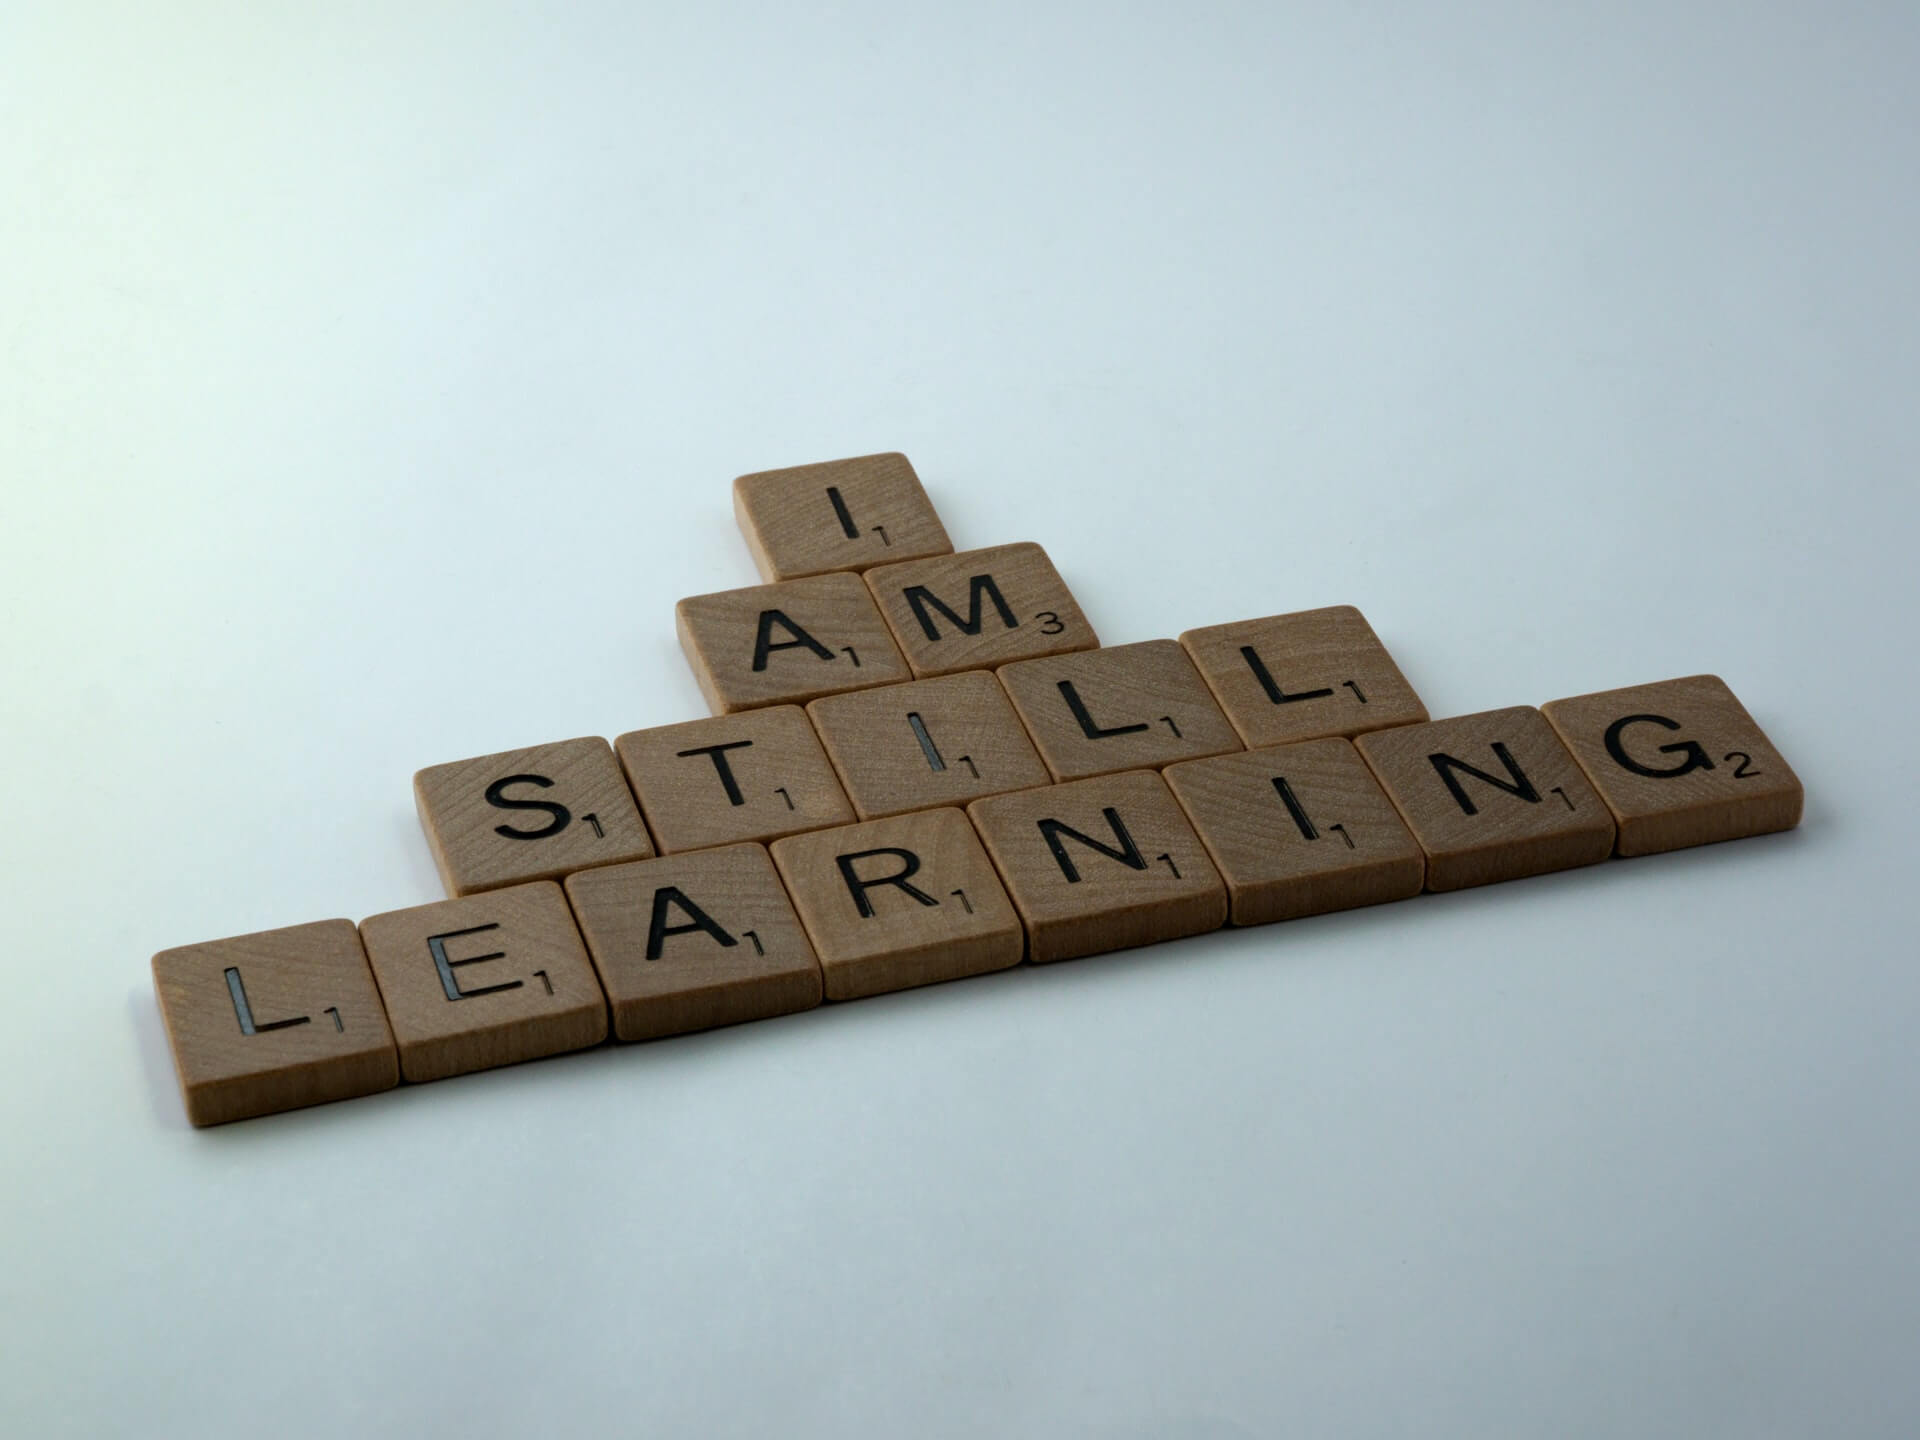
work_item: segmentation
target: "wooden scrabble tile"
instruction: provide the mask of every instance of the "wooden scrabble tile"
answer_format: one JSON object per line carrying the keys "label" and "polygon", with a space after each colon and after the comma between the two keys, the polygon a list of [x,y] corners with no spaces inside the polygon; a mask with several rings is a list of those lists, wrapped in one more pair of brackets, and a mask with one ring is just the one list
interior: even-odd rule
{"label": "wooden scrabble tile", "polygon": [[639,812],[608,743],[600,737],[585,737],[425,768],[414,775],[416,807],[448,894],[457,896],[540,879],[553,879],[587,867],[646,858],[654,853]]}
{"label": "wooden scrabble tile", "polygon": [[349,920],[330,920],[169,949],[152,957],[154,982],[190,1122],[206,1126],[377,1092],[397,1086],[400,1074],[394,1040],[358,935]]}
{"label": "wooden scrabble tile", "polygon": [[987,795],[1049,783],[1051,777],[993,673],[977,671],[828,697],[812,702],[806,709],[860,818],[871,819],[917,810],[959,805]]}
{"label": "wooden scrabble tile", "polygon": [[856,816],[805,713],[797,706],[781,706],[631,732],[617,737],[616,750],[663,855],[750,841],[767,841],[784,835],[852,822]]}
{"label": "wooden scrabble tile", "polygon": [[836,571],[859,571],[887,562],[949,553],[952,547],[946,532],[906,456],[887,453],[743,475],[734,482],[735,513],[761,576],[772,583]]}
{"label": "wooden scrabble tile", "polygon": [[702,691],[716,715],[781,703],[800,703],[826,694],[905,681],[911,674],[860,576],[838,573],[687,598],[676,605],[678,637]]}
{"label": "wooden scrabble tile", "polygon": [[398,1046],[401,1075],[409,1082],[423,1082],[597,1045],[607,1036],[607,1005],[559,884],[536,882],[376,915],[361,921],[359,929]]}
{"label": "wooden scrabble tile", "polygon": [[1233,924],[1251,925],[1408,898],[1423,890],[1425,856],[1393,805],[1348,739],[1330,738],[1185,762],[1168,768],[1163,775],[1226,882]]}
{"label": "wooden scrabble tile", "polygon": [[1361,735],[1354,743],[1427,854],[1427,890],[1444,892],[1598,862],[1612,853],[1615,826],[1604,804],[1538,709],[1514,707]]}
{"label": "wooden scrabble tile", "polygon": [[1554,701],[1542,707],[1546,717],[1600,793],[1618,825],[1617,852],[1623,856],[1647,855],[1695,845],[1789,829],[1799,824],[1803,803],[1802,783],[1719,676],[1699,675]]}
{"label": "wooden scrabble tile", "polygon": [[1022,958],[1023,938],[1019,920],[971,825],[958,809],[941,808],[782,839],[770,849],[823,968],[827,999],[842,1001],[1012,967]]}
{"label": "wooden scrabble tile", "polygon": [[1093,649],[1099,640],[1041,545],[1018,543],[881,567],[867,572],[866,581],[915,675],[922,678],[998,666],[1012,661]]}
{"label": "wooden scrabble tile", "polygon": [[1035,963],[1059,960],[1163,941],[1220,928],[1228,919],[1228,894],[1203,845],[1163,779],[1151,770],[1091,779],[978,800],[967,809],[1005,883],[1028,934],[1028,954]]}
{"label": "wooden scrabble tile", "polygon": [[1429,714],[1360,611],[1352,606],[1336,606],[1190,630],[1179,638],[1247,747],[1260,747],[1334,736],[1351,737],[1367,731],[1425,722]]}
{"label": "wooden scrabble tile", "polygon": [[996,672],[1052,775],[1062,781],[1170,764],[1244,748],[1183,648],[1172,640],[1158,640],[1016,663]]}
{"label": "wooden scrabble tile", "polygon": [[823,985],[820,967],[764,846],[743,844],[576,873],[564,886],[612,1011],[614,1034],[622,1041],[646,1040],[806,1010],[821,1004]]}

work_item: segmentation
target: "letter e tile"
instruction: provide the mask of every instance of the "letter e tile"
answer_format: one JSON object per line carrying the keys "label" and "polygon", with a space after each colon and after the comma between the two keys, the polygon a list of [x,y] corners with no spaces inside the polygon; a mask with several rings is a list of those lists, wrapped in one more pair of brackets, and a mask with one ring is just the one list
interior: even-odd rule
{"label": "letter e tile", "polygon": [[428,1081],[597,1045],[607,1034],[606,1002],[559,884],[538,882],[376,915],[361,921],[360,932],[398,1045],[401,1073],[408,1082]]}

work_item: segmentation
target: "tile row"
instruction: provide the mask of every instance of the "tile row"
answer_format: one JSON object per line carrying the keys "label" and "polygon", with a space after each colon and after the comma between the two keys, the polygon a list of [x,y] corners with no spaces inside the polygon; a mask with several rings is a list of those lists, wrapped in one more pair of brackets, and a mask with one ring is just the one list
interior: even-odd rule
{"label": "tile row", "polygon": [[[1527,707],[1226,753],[997,793],[948,805],[788,834],[576,869],[554,880],[522,881],[351,923],[342,919],[166,951],[154,958],[155,980],[192,1120],[211,1124],[588,1047],[604,1041],[658,1038],[1011,967],[1348,908],[1789,827],[1800,818],[1800,783],[1723,682],[1705,675]],[[517,829],[542,830],[589,803],[607,835],[625,817],[611,788],[569,776],[525,793],[555,793]]]}
{"label": "tile row", "polygon": [[1358,609],[1338,606],[1190,631],[1179,638],[1015,660],[994,670],[971,670],[830,694],[796,705],[770,705],[620,735],[613,744],[587,737],[429,767],[415,777],[416,804],[448,891],[455,895],[564,874],[584,867],[739,842],[947,805],[1047,783],[1167,765],[1256,746],[1353,735],[1426,720],[1427,711]]}

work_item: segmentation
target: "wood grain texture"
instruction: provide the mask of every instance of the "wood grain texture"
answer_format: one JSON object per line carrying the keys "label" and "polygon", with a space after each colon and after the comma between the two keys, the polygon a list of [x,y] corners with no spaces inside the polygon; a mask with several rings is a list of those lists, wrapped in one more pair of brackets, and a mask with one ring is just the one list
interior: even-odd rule
{"label": "wood grain texture", "polygon": [[960,810],[943,808],[782,839],[772,846],[772,855],[822,965],[828,999],[842,1001],[1009,968],[1022,960],[1023,938],[1020,922],[975,832]]}
{"label": "wood grain texture", "polygon": [[555,879],[582,868],[647,858],[654,853],[639,811],[606,739],[583,737],[420,769],[414,777],[416,808],[443,881],[451,897],[542,879]]}
{"label": "wood grain texture", "polygon": [[1612,853],[1615,826],[1603,802],[1538,709],[1514,707],[1361,735],[1354,743],[1427,855],[1427,890],[1444,891],[1497,882],[1598,862]]}
{"label": "wood grain texture", "polygon": [[883,453],[743,475],[734,480],[733,492],[736,517],[762,578],[774,582],[838,571],[860,571],[882,563],[948,553],[953,549],[946,531],[906,455]]}
{"label": "wood grain texture", "polygon": [[1180,635],[1181,642],[1247,747],[1261,747],[1335,736],[1351,737],[1367,731],[1423,722],[1429,718],[1427,710],[1360,611],[1353,606],[1336,606],[1194,629]]}
{"label": "wood grain texture", "polygon": [[630,732],[615,742],[619,760],[641,803],[661,854],[672,854],[748,841],[768,841],[791,833],[849,823],[857,818],[808,718],[798,706],[781,706]]}
{"label": "wood grain texture", "polygon": [[1220,928],[1228,918],[1227,892],[1201,841],[1160,774],[1147,771],[1091,779],[984,799],[967,808],[1028,932],[1028,954],[1034,962],[1050,962],[1163,941]]}
{"label": "wood grain texture", "polygon": [[1158,640],[1015,663],[996,672],[1051,774],[1062,781],[1170,764],[1244,748],[1184,649],[1173,640]]}
{"label": "wood grain texture", "polygon": [[339,918],[163,950],[152,958],[154,984],[189,1119],[196,1126],[208,1126],[387,1090],[399,1084],[397,1050],[374,979],[352,922]]}
{"label": "wood grain texture", "polygon": [[1548,720],[1600,794],[1617,823],[1617,854],[1635,856],[1789,829],[1800,823],[1804,798],[1801,782],[1729,687],[1716,675],[1698,675],[1553,701],[1542,708]]}
{"label": "wood grain texture", "polygon": [[978,797],[1050,783],[1050,776],[996,677],[982,670],[828,697],[812,702],[806,710],[860,819],[871,819],[918,810],[962,805]]}
{"label": "wood grain texture", "polygon": [[876,568],[864,577],[914,675],[922,678],[993,667],[1019,660],[1096,648],[1099,640],[1042,546],[1034,543],[1017,543]]}
{"label": "wood grain texture", "polygon": [[397,1043],[402,1076],[409,1082],[429,1081],[597,1045],[607,1037],[607,1005],[559,884],[538,882],[376,915],[361,921],[359,929]]}
{"label": "wood grain texture", "polygon": [[1425,875],[1424,853],[1352,744],[1339,737],[1184,762],[1166,769],[1164,777],[1214,861],[1227,887],[1233,924],[1252,925],[1409,898],[1422,892]]}
{"label": "wood grain texture", "polygon": [[704,696],[717,715],[770,705],[804,702],[827,694],[906,681],[911,675],[863,580],[857,575],[840,573],[685,598],[676,607],[678,637]]}
{"label": "wood grain texture", "polygon": [[611,1007],[614,1034],[622,1041],[646,1040],[803,1011],[821,1004],[824,984],[814,953],[764,846],[743,844],[581,872],[565,881],[566,893]]}

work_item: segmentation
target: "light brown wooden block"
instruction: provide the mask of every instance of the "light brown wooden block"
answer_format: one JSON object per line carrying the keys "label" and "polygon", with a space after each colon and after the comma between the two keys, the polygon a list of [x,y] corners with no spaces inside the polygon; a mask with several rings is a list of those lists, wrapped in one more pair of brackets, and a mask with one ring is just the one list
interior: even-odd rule
{"label": "light brown wooden block", "polygon": [[1019,920],[971,825],[957,808],[926,811],[783,839],[772,845],[772,856],[806,928],[824,973],[827,998],[841,1001],[1003,969],[1020,963],[1024,943]]}
{"label": "light brown wooden block", "polygon": [[813,702],[806,708],[859,816],[868,820],[917,810],[960,805],[983,796],[1050,783],[1051,778],[995,676],[983,670],[829,697]]}
{"label": "light brown wooden block", "polygon": [[907,457],[896,452],[742,475],[734,483],[735,513],[760,573],[770,583],[836,571],[860,571],[881,563],[949,553],[953,546]]}
{"label": "light brown wooden block", "polygon": [[848,823],[857,818],[805,713],[797,706],[782,706],[631,732],[616,740],[617,752],[663,855],[750,841],[768,841],[787,834]]}
{"label": "light brown wooden block", "polygon": [[1546,717],[1600,793],[1618,827],[1617,852],[1624,857],[1640,855],[1794,828],[1802,817],[1802,784],[1735,695],[1717,675],[1699,675],[1554,701],[1542,707]]}
{"label": "light brown wooden block", "polygon": [[1447,891],[1599,862],[1612,852],[1615,828],[1606,807],[1538,709],[1514,707],[1361,735],[1354,743],[1427,854],[1427,890]]}
{"label": "light brown wooden block", "polygon": [[1042,547],[1032,543],[1018,543],[877,568],[868,572],[865,579],[914,675],[922,678],[998,666],[1014,661],[1096,648],[1099,640]]}
{"label": "light brown wooden block", "polygon": [[318,922],[164,950],[151,959],[155,986],[190,1122],[206,1126],[378,1092],[398,1085],[400,1075],[394,1039],[354,924],[344,919]]}
{"label": "light brown wooden block", "polygon": [[832,574],[687,598],[676,605],[677,633],[701,689],[716,715],[781,703],[799,703],[828,694],[903,681],[912,677],[865,585],[857,574]]}
{"label": "light brown wooden block", "polygon": [[552,879],[592,866],[642,859],[654,853],[639,812],[608,742],[589,736],[424,768],[414,775],[415,805],[448,894],[458,896],[540,879]]}
{"label": "light brown wooden block", "polygon": [[1352,606],[1336,606],[1190,630],[1179,638],[1244,742],[1250,747],[1275,745],[1425,722],[1429,714],[1360,611]]}
{"label": "light brown wooden block", "polygon": [[1170,764],[1244,748],[1183,648],[1172,640],[1159,640],[1017,663],[996,672],[1052,775],[1062,781]]}
{"label": "light brown wooden block", "polygon": [[538,882],[376,915],[361,921],[359,929],[398,1047],[401,1073],[408,1082],[423,1082],[597,1045],[607,1034],[606,1003],[559,884]]}
{"label": "light brown wooden block", "polygon": [[1163,941],[1220,928],[1228,919],[1228,894],[1203,845],[1161,776],[1146,770],[977,800],[967,809],[1010,893],[1028,934],[1028,954],[1035,963],[1060,960]]}
{"label": "light brown wooden block", "polygon": [[581,872],[568,878],[564,887],[612,1010],[614,1034],[622,1041],[645,1040],[802,1011],[820,1005],[824,991],[819,965],[765,848],[757,844],[743,844]]}
{"label": "light brown wooden block", "polygon": [[1330,738],[1185,762],[1168,768],[1163,775],[1217,866],[1227,886],[1233,924],[1251,925],[1408,898],[1421,892],[1426,871],[1423,851],[1349,740]]}

